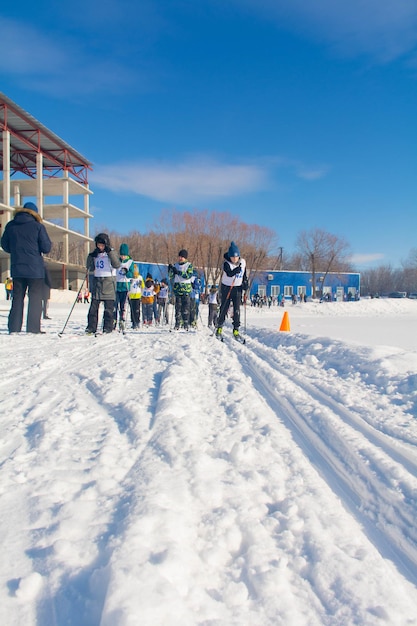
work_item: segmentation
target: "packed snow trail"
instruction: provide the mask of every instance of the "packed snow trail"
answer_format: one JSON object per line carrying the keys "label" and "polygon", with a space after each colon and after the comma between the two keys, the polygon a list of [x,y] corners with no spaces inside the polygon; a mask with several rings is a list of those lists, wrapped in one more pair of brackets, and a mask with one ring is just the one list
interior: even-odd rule
{"label": "packed snow trail", "polygon": [[[414,495],[417,484],[413,478],[417,476],[417,458],[415,454],[415,437],[411,439],[409,447],[368,425],[360,415],[360,394],[364,393],[369,399],[373,396],[378,407],[378,393],[369,388],[361,389],[358,381],[354,380],[356,401],[359,407],[352,406],[347,409],[340,402],[340,387],[337,391],[337,399],[332,397],[333,381],[337,371],[325,372],[320,368],[306,372],[303,366],[288,363],[287,355],[283,358],[279,351],[271,356],[271,350],[263,348],[259,342],[249,355],[241,352],[248,374],[269,399],[269,403],[288,424],[296,440],[327,482],[350,510],[367,529],[368,533],[381,552],[394,561],[398,567],[413,583],[417,585],[417,531],[413,521],[415,513]],[[344,398],[352,397],[351,382],[345,383]],[[398,410],[398,418],[402,419],[402,412]]]}
{"label": "packed snow trail", "polygon": [[[13,364],[2,374],[3,424],[1,533],[8,545],[16,545],[0,567],[2,593],[0,617],[7,624],[74,626],[216,626],[389,625],[417,624],[416,553],[416,430],[411,428],[410,414],[366,377],[360,368],[342,372],[348,347],[332,342],[326,347],[312,342],[309,355],[297,336],[266,338],[265,331],[252,331],[245,347],[232,341],[216,342],[202,329],[196,333],[168,333],[166,328],[99,337],[13,337]],[[35,348],[42,347],[45,357],[40,360]],[[7,396],[12,385],[13,403]]]}

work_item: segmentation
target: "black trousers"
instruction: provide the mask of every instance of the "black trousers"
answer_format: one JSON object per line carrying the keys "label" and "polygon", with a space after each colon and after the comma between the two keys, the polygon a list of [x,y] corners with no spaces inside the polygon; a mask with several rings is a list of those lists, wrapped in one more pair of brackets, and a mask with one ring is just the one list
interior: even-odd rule
{"label": "black trousers", "polygon": [[233,305],[233,329],[238,329],[240,326],[240,308],[242,291],[241,287],[232,287],[230,290],[230,286],[222,284],[221,287],[221,302],[220,311],[217,323],[217,327],[223,326],[231,301]]}
{"label": "black trousers", "polygon": [[175,325],[178,327],[182,321],[184,327],[188,327],[190,319],[190,295],[186,293],[182,295],[175,295]]}
{"label": "black trousers", "polygon": [[126,321],[126,312],[128,296],[128,291],[116,291],[116,298],[114,308],[114,321],[117,322],[118,316],[119,312],[119,320]]}
{"label": "black trousers", "polygon": [[[89,310],[88,315],[88,330],[95,333],[97,331],[99,306],[101,301],[96,299],[92,299]],[[103,300],[104,308],[104,326],[103,330],[106,332],[111,332],[113,329],[113,320],[114,300]]]}
{"label": "black trousers", "polygon": [[42,312],[42,302],[44,278],[13,278],[13,298],[8,320],[8,328],[10,333],[21,331],[23,322],[24,302],[27,291],[28,295],[28,305],[26,325],[26,332],[33,333],[40,333],[41,316]]}
{"label": "black trousers", "polygon": [[141,300],[140,297],[139,299],[129,299],[130,308],[131,314],[131,318],[132,326],[136,328],[139,326],[140,322]]}
{"label": "black trousers", "polygon": [[208,308],[209,306],[208,321],[208,326],[212,325],[216,326],[217,322],[217,303],[209,303]]}

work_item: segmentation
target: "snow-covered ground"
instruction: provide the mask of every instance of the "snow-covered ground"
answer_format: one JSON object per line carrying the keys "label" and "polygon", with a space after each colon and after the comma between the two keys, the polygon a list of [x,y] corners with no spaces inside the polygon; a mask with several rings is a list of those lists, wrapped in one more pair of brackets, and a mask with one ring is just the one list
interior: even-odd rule
{"label": "snow-covered ground", "polygon": [[[8,303],[0,300],[1,389],[0,502],[0,535],[3,541],[0,568],[0,623],[9,626],[394,626],[417,625],[417,300],[365,300],[349,303],[287,305],[292,331],[278,332],[284,309],[246,309],[247,346],[232,341],[230,326],[225,327],[226,342],[218,343],[201,323],[197,333],[171,332],[165,327],[97,337],[83,337],[88,305],[77,304],[63,337],[59,336],[75,294],[54,292],[44,336],[6,334]],[[202,320],[207,321],[207,309],[201,306]]]}

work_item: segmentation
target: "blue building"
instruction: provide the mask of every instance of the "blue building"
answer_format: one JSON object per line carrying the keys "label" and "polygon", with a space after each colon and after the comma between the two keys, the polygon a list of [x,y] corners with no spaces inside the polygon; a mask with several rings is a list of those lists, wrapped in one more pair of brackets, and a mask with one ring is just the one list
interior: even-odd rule
{"label": "blue building", "polygon": [[138,268],[140,275],[145,279],[149,273],[155,281],[156,279],[159,283],[163,279],[168,278],[168,268],[166,264],[149,263],[133,261]]}
{"label": "blue building", "polygon": [[317,298],[324,297],[333,300],[356,299],[360,294],[360,273],[354,273],[335,272],[327,273],[316,273],[316,293],[313,295],[313,282],[311,273],[304,271],[291,271],[282,270],[278,271],[266,271],[258,272],[251,277],[251,296],[257,293],[261,296],[272,296],[278,298],[279,296],[291,299],[293,295],[300,297],[305,296],[308,298],[316,297]]}
{"label": "blue building", "polygon": [[[291,271],[281,270],[279,271],[260,271],[250,274],[251,290],[250,295],[259,294],[260,296],[275,297],[283,296],[287,299],[291,299],[293,295],[300,297],[313,298],[312,273],[304,271]],[[355,273],[332,272],[327,274],[323,273],[316,273],[316,298],[327,297],[332,300],[356,299],[360,294],[360,273]],[[162,264],[135,262],[141,274],[145,279],[148,273],[155,279],[159,281],[163,278],[167,278],[168,274],[167,265]],[[199,271],[204,291],[204,283],[203,272]]]}

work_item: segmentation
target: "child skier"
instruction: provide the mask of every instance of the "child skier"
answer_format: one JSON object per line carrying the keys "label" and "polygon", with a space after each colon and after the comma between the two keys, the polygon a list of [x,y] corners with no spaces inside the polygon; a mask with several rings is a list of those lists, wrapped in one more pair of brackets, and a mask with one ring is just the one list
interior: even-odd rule
{"label": "child skier", "polygon": [[133,277],[130,282],[129,289],[129,300],[131,315],[132,328],[135,329],[139,328],[140,324],[140,317],[141,299],[143,291],[145,287],[144,281],[142,276],[140,275],[138,267],[135,264],[133,267]]}
{"label": "child skier", "polygon": [[113,314],[116,290],[114,270],[119,268],[121,264],[113,248],[111,247],[109,238],[106,233],[100,233],[95,238],[95,242],[96,246],[95,250],[88,255],[86,265],[88,272],[92,276],[91,293],[92,298],[88,314],[88,324],[85,332],[88,334],[95,334],[97,330],[98,320],[98,314],[100,302],[104,302],[104,333],[111,333],[113,329]]}
{"label": "child skier", "polygon": [[162,279],[160,285],[160,289],[157,298],[158,307],[157,320],[158,324],[169,324],[168,313],[168,307],[169,289],[168,282],[166,278]]}
{"label": "child skier", "polygon": [[126,308],[128,296],[130,280],[133,276],[133,270],[134,264],[129,254],[128,244],[122,243],[119,250],[119,257],[121,264],[116,273],[116,296],[113,319],[114,317],[114,329],[117,325],[117,320],[119,316],[119,329],[124,332],[126,317]]}
{"label": "child skier", "polygon": [[179,329],[181,324],[186,331],[189,327],[190,311],[190,295],[192,288],[191,282],[194,270],[193,265],[188,260],[188,253],[186,249],[181,249],[178,254],[178,262],[173,265],[171,264],[168,265],[168,274],[170,279],[174,281],[173,291],[175,296],[175,330]]}
{"label": "child skier", "polygon": [[246,290],[248,286],[246,271],[246,263],[244,259],[240,258],[240,253],[236,244],[232,240],[228,252],[224,254],[223,272],[221,284],[221,303],[217,326],[216,334],[220,339],[222,335],[222,329],[230,303],[233,303],[233,334],[236,339],[239,339],[240,316],[240,307],[242,295],[242,289]]}
{"label": "child skier", "polygon": [[142,303],[143,325],[146,326],[151,326],[153,319],[153,309],[155,294],[155,288],[154,281],[151,275],[148,274],[145,281],[145,287],[143,291],[142,298]]}
{"label": "child skier", "polygon": [[217,287],[213,286],[210,290],[208,296],[208,323],[209,329],[212,325],[215,327],[217,323],[218,298],[218,291]]}
{"label": "child skier", "polygon": [[192,327],[197,327],[199,313],[199,309],[201,288],[201,283],[200,279],[196,270],[195,269],[192,281],[192,290],[190,296],[190,323]]}

